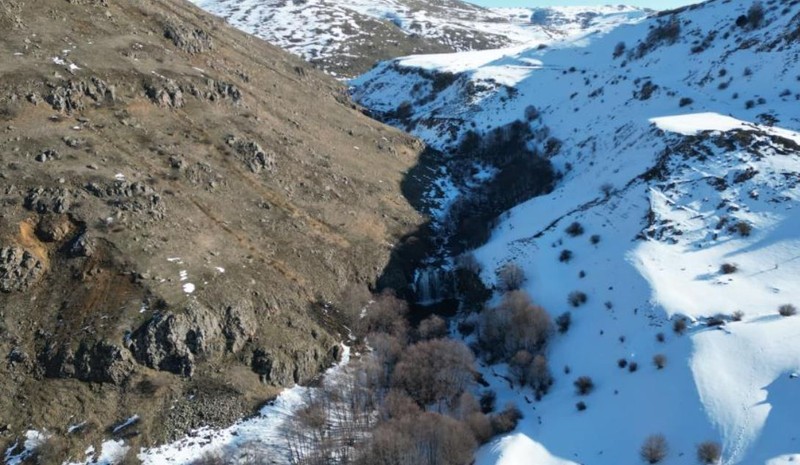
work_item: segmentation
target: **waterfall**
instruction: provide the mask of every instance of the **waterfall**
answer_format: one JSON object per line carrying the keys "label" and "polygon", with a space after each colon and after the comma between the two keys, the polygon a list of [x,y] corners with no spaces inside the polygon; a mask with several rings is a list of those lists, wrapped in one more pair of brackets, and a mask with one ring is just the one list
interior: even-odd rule
{"label": "waterfall", "polygon": [[414,289],[417,303],[425,305],[434,304],[445,300],[454,298],[456,296],[455,281],[455,276],[451,270],[444,269],[438,266],[429,266],[431,267],[420,268],[415,272]]}

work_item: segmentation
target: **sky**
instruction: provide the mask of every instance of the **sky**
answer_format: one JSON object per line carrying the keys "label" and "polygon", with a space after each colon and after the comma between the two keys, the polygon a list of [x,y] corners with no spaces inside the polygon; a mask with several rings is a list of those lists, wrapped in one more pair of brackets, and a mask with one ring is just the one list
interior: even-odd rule
{"label": "sky", "polygon": [[594,5],[621,4],[632,5],[654,9],[666,9],[673,8],[699,2],[701,0],[469,0],[470,2],[489,7],[533,7],[554,6],[577,5],[583,6]]}

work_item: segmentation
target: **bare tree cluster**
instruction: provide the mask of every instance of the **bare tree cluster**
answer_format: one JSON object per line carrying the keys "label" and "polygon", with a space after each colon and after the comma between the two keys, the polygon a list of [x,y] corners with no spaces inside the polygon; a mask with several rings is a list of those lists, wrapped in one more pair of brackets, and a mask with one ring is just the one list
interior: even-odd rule
{"label": "bare tree cluster", "polygon": [[[447,323],[435,315],[423,321],[416,330],[411,330],[406,319],[407,304],[388,292],[365,300],[363,294],[353,291],[344,294],[339,304],[351,306],[352,325],[357,335],[363,336],[371,351],[326,379],[320,387],[312,391],[302,408],[296,411],[285,424],[284,437],[293,463],[301,465],[463,465],[471,462],[476,447],[497,434],[514,428],[522,414],[514,407],[495,414],[484,412],[481,405],[470,392],[475,386],[476,373],[474,355],[463,343],[446,338]],[[530,365],[541,366],[534,357]]]}
{"label": "bare tree cluster", "polygon": [[491,361],[508,360],[520,351],[526,351],[532,354],[542,353],[553,330],[553,323],[548,313],[541,307],[533,303],[528,294],[523,291],[511,291],[506,294],[500,304],[496,307],[483,310],[479,324],[479,342],[486,355]]}

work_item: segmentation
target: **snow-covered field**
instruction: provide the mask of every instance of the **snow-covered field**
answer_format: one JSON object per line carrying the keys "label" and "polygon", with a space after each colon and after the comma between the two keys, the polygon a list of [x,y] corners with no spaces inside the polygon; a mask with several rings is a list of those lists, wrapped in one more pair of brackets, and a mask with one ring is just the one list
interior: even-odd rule
{"label": "snow-covered field", "polygon": [[[355,99],[377,112],[389,112],[405,101],[412,103],[411,117],[401,122],[431,145],[444,150],[453,149],[466,129],[488,130],[522,119],[531,104],[563,148],[550,160],[564,175],[552,193],[530,200],[503,214],[488,243],[474,253],[484,267],[483,278],[491,283],[499,266],[513,260],[526,271],[526,290],[555,316],[571,310],[572,329],[554,338],[548,357],[557,382],[541,402],[532,401],[534,393],[507,385],[503,366],[483,367],[500,404],[513,399],[526,414],[517,431],[480,449],[477,465],[619,464],[640,462],[639,449],[647,435],[664,434],[670,446],[666,464],[697,463],[695,446],[704,441],[719,441],[724,464],[787,464],[800,459],[800,316],[780,317],[778,306],[800,303],[800,41],[790,35],[800,27],[800,4],[787,2],[768,4],[764,26],[752,29],[735,25],[752,3],[713,1],[679,14],[680,37],[636,52],[651,30],[665,30],[670,17],[649,20],[542,50],[534,48],[410,57],[384,64],[353,82]],[[407,72],[411,67],[461,73],[450,85],[433,93],[426,73]],[[597,388],[587,396],[576,395],[573,380],[590,375]],[[586,293],[589,302],[575,309],[566,299],[573,290]],[[687,317],[689,327],[682,336],[673,331],[674,320]],[[586,231],[574,238],[564,231],[574,221]],[[635,373],[617,366],[620,359],[639,364]],[[667,359],[663,370],[654,366],[653,357],[659,353]],[[567,264],[558,260],[563,249],[573,252]],[[626,50],[617,58],[611,57],[621,42]],[[576,402],[585,401],[587,410],[577,410]],[[715,316],[727,322],[722,326],[713,325]],[[476,85],[487,89],[476,96]]]}
{"label": "snow-covered field", "polygon": [[[621,6],[530,8],[505,8],[487,9],[456,0],[356,0],[344,2],[331,0],[191,0],[198,6],[225,19],[235,27],[264,39],[307,60],[318,62],[327,70],[334,70],[372,48],[381,40],[403,40],[417,37],[439,45],[439,49],[456,51],[528,44],[545,44],[599,30],[608,30],[620,24],[636,21],[644,17],[648,12],[636,8]],[[378,23],[398,33],[387,38],[376,37],[383,30]],[[540,21],[534,24],[531,17],[538,17]]]}

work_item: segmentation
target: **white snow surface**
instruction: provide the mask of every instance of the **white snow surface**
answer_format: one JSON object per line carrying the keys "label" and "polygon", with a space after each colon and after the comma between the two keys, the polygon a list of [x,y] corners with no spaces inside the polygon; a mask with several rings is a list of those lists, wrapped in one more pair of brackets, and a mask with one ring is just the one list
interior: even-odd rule
{"label": "white snow surface", "polygon": [[[536,129],[545,126],[564,145],[550,160],[564,175],[551,193],[529,200],[502,214],[489,242],[473,253],[484,266],[482,277],[491,284],[499,267],[512,260],[523,268],[528,279],[524,289],[554,316],[571,310],[573,324],[567,333],[553,337],[547,356],[557,382],[539,403],[530,390],[508,386],[505,366],[482,366],[482,373],[498,393],[497,405],[514,400],[526,414],[515,432],[481,448],[476,465],[599,464],[640,463],[639,449],[647,435],[664,434],[671,449],[663,464],[695,463],[695,445],[708,440],[722,444],[722,464],[787,464],[800,459],[800,378],[789,376],[800,371],[800,317],[779,317],[779,305],[800,305],[800,85],[800,41],[787,39],[800,25],[800,5],[787,2],[768,12],[763,27],[748,30],[735,26],[736,18],[746,13],[751,3],[712,1],[680,12],[681,36],[673,45],[665,42],[639,57],[611,57],[619,42],[634,51],[660,19],[655,18],[553,47],[401,58],[383,64],[352,82],[354,99],[376,112],[389,112],[405,101],[413,104],[412,116],[402,123],[433,147],[452,151],[468,128],[485,131],[523,119],[527,108],[534,105],[541,115],[529,124]],[[451,84],[434,92],[429,82],[433,71],[459,72]],[[572,382],[581,375],[591,376],[597,388],[587,396],[577,396]],[[566,298],[572,291],[585,291],[589,302],[573,309]],[[717,327],[705,324],[719,313],[727,318],[740,310],[742,318]],[[682,337],[672,331],[673,320],[686,317],[690,326]],[[564,230],[573,220],[582,223],[586,233],[572,238]],[[491,78],[524,69],[505,85],[493,85]],[[639,363],[636,373],[616,366],[621,358]],[[656,354],[666,355],[667,365],[659,371],[651,361]],[[562,264],[557,257],[565,248],[573,252],[573,260]],[[738,223],[752,226],[750,234],[736,232]],[[726,275],[719,267],[731,263],[738,271]],[[581,399],[588,406],[584,412],[575,408]],[[607,198],[600,189],[605,184],[612,186]],[[703,50],[696,47],[711,36]]]}
{"label": "white snow surface", "polygon": [[[495,46],[509,46],[526,44],[549,44],[563,39],[611,29],[621,24],[637,21],[646,16],[650,11],[626,6],[560,7],[544,8],[483,8],[469,3],[448,0],[355,0],[344,2],[331,0],[191,0],[196,5],[227,20],[233,26],[264,39],[307,60],[315,60],[353,55],[355,44],[368,44],[372,40],[370,22],[379,21],[407,36],[420,36],[457,51],[470,50],[481,41],[480,36]],[[547,12],[539,23],[534,24],[532,17],[537,12]]]}

